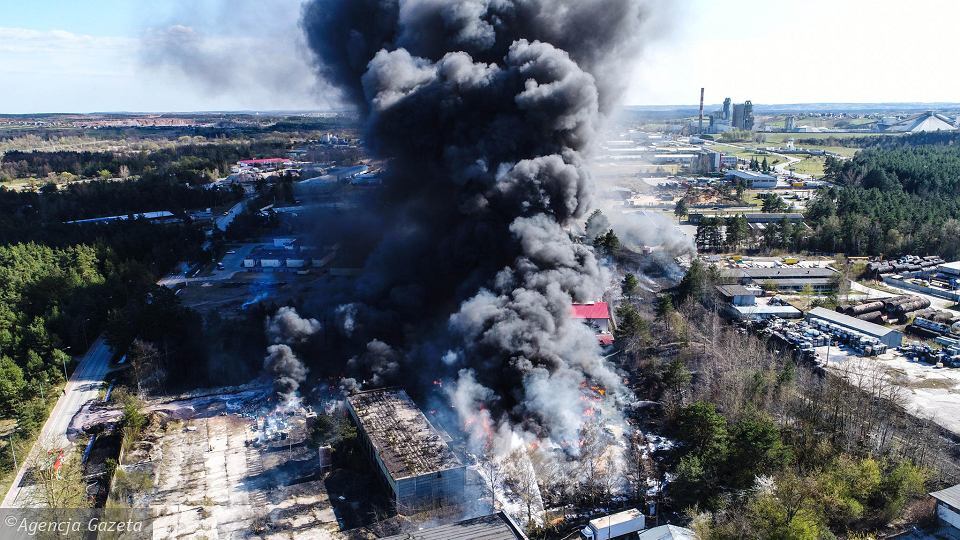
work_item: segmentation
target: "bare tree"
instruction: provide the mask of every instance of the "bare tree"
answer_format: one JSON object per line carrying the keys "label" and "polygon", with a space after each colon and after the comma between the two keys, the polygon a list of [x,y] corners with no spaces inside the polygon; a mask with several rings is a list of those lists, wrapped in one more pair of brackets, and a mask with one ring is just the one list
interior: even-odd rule
{"label": "bare tree", "polygon": [[50,441],[42,443],[38,442],[38,448],[30,462],[30,469],[34,482],[26,491],[30,507],[67,509],[74,508],[88,508],[90,505],[79,457],[68,449],[60,448]]}

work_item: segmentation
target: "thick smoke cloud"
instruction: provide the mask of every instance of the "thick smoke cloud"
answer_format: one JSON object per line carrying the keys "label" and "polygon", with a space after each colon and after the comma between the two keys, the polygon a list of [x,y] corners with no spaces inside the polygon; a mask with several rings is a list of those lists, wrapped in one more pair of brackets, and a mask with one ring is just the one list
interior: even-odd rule
{"label": "thick smoke cloud", "polygon": [[298,359],[289,345],[281,344],[267,346],[267,354],[264,361],[264,367],[274,378],[274,387],[277,392],[286,402],[296,397],[300,384],[306,379],[307,371],[302,362]]}
{"label": "thick smoke cloud", "polygon": [[274,316],[268,318],[266,324],[266,335],[273,344],[286,343],[302,343],[321,329],[321,324],[315,319],[301,317],[293,307],[285,306],[278,309]]}
{"label": "thick smoke cloud", "polygon": [[504,434],[515,440],[540,439],[573,448],[593,401],[583,399],[585,387],[598,384],[617,395],[621,379],[603,359],[593,331],[571,318],[571,303],[602,299],[611,279],[591,248],[571,236],[591,208],[591,179],[583,163],[604,118],[612,112],[642,40],[647,12],[639,0],[406,0],[312,0],[305,5],[301,24],[315,57],[319,76],[333,84],[365,114],[367,144],[374,153],[390,162],[378,211],[389,225],[359,280],[359,302],[338,310],[341,332],[363,348],[349,366],[380,382],[416,382],[417,374],[444,375],[456,380],[448,395],[476,441]]}
{"label": "thick smoke cloud", "polygon": [[308,370],[292,349],[291,345],[302,344],[321,329],[321,325],[316,319],[302,318],[294,308],[287,305],[278,309],[274,315],[266,319],[265,326],[266,336],[271,344],[267,348],[267,354],[264,360],[264,369],[274,378],[274,389],[285,404],[296,403],[300,384],[305,381]]}

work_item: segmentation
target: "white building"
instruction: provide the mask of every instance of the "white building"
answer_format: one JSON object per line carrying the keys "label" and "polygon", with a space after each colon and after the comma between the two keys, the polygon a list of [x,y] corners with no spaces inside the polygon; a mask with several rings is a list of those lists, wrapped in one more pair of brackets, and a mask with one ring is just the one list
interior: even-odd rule
{"label": "white building", "polygon": [[639,535],[638,540],[700,540],[695,532],[689,529],[672,525],[664,525],[655,527],[643,532]]}
{"label": "white building", "polygon": [[939,521],[942,525],[953,528],[956,533],[960,534],[960,484],[930,494],[936,501],[936,514]]}
{"label": "white building", "polygon": [[742,180],[749,189],[774,189],[777,185],[777,178],[771,175],[758,172],[741,170],[731,170],[726,173],[725,179],[733,181],[738,180]]}
{"label": "white building", "polygon": [[949,131],[956,131],[957,128],[949,117],[932,111],[927,112],[912,116],[887,126],[884,131],[917,133],[922,132]]}

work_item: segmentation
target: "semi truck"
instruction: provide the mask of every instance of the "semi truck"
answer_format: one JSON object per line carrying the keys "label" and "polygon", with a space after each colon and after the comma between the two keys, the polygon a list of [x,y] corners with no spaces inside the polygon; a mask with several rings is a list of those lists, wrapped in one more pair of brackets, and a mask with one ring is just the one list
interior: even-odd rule
{"label": "semi truck", "polygon": [[625,511],[593,519],[588,524],[580,533],[581,540],[630,540],[638,538],[638,533],[645,528],[645,516],[637,509],[630,509]]}

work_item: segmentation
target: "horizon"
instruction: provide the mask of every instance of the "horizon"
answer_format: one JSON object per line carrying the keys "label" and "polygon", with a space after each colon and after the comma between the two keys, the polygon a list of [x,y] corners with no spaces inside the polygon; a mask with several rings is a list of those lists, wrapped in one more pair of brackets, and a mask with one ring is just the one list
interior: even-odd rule
{"label": "horizon", "polygon": [[[208,109],[186,110],[101,110],[84,112],[72,111],[40,111],[16,113],[8,113],[0,112],[0,117],[20,116],[117,115],[136,115],[175,114],[180,115],[203,114],[295,114],[326,113],[347,114],[357,112],[347,107],[338,108],[268,109]],[[905,112],[924,109],[931,106],[934,110],[960,108],[960,101],[954,102],[892,101],[868,102],[846,102],[823,101],[819,102],[766,103],[758,102],[752,103],[755,108],[838,106],[860,107],[868,111],[870,106],[882,107],[898,112]],[[623,110],[652,109],[667,111],[699,108],[699,103],[654,104],[627,104],[619,107]],[[721,102],[711,103],[704,101],[705,115],[708,108],[723,106]]]}

